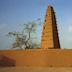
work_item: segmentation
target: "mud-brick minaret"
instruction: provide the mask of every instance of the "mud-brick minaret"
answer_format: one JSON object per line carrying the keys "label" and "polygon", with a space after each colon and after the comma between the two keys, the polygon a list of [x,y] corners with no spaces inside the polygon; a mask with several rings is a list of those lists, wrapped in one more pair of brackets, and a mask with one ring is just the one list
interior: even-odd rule
{"label": "mud-brick minaret", "polygon": [[58,34],[57,26],[55,14],[54,10],[52,6],[48,6],[46,13],[44,24],[43,29],[42,35],[41,48],[55,49],[59,49],[60,47],[59,39]]}

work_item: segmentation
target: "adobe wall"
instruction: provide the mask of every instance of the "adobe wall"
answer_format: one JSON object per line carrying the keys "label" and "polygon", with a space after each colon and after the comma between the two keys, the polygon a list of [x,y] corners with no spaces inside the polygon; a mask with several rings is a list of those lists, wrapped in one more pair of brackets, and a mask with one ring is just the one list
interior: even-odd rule
{"label": "adobe wall", "polygon": [[53,49],[51,48],[58,49],[56,48],[60,49],[60,45],[58,33],[57,25],[56,20],[56,16],[54,10],[52,6],[48,6],[47,10],[46,11],[45,19],[42,33],[41,46],[41,48],[46,48]]}
{"label": "adobe wall", "polygon": [[11,59],[8,57],[4,55],[0,55],[0,67],[12,67],[16,66],[16,61],[12,59]]}
{"label": "adobe wall", "polygon": [[37,66],[44,67],[72,67],[72,49],[66,50],[68,49],[30,49],[26,50],[0,50],[0,55],[5,55],[5,56],[10,58],[16,60],[16,66],[35,66],[39,67]]}

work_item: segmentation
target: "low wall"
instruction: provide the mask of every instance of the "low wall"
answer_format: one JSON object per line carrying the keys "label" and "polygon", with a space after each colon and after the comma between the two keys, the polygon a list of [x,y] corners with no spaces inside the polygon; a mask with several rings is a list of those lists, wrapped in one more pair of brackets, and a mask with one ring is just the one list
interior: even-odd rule
{"label": "low wall", "polygon": [[12,67],[16,66],[16,61],[12,59],[10,59],[10,58],[3,55],[0,55],[0,67]]}
{"label": "low wall", "polygon": [[72,67],[72,51],[70,48],[69,50],[65,49],[28,49],[26,50],[0,50],[0,55],[4,55],[10,58],[15,60],[16,62],[16,66],[36,66],[39,67],[37,66],[42,67]]}

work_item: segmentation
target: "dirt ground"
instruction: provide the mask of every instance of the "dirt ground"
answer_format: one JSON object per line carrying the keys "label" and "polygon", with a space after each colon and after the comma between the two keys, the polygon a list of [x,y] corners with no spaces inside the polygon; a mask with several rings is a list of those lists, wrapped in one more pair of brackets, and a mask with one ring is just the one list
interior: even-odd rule
{"label": "dirt ground", "polygon": [[49,67],[51,68],[47,67],[4,67],[6,68],[2,67],[4,68],[0,67],[0,72],[72,72],[72,68],[68,67],[60,67],[54,68],[56,67]]}

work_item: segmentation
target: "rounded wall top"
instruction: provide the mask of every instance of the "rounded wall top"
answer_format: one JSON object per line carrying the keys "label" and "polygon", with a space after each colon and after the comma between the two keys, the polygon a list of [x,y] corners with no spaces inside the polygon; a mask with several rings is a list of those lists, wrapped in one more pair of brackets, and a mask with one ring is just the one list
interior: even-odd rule
{"label": "rounded wall top", "polygon": [[48,8],[53,8],[53,6],[51,5],[49,5]]}

